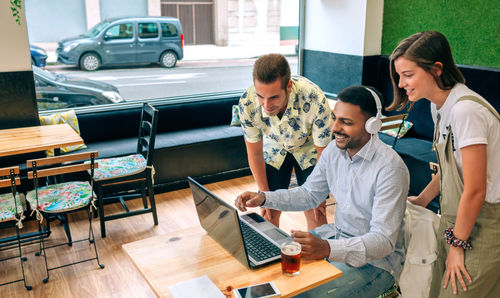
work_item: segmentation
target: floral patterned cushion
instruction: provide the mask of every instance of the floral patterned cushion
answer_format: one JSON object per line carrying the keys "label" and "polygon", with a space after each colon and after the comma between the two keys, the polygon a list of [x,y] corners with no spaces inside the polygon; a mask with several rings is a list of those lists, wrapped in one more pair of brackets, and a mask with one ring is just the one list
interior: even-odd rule
{"label": "floral patterned cushion", "polygon": [[[62,124],[66,123],[70,125],[75,131],[77,133],[80,135],[80,131],[78,121],[78,119],[74,110],[69,110],[64,112],[52,114],[47,116],[39,116],[41,125],[49,125]],[[60,153],[66,153],[74,151],[82,148],[86,148],[87,145],[81,144],[79,145],[69,146],[60,148]],[[46,151],[47,156],[54,156],[54,151],[55,150],[51,149]]]}
{"label": "floral patterned cushion", "polygon": [[140,154],[131,155],[120,157],[101,159],[98,160],[98,167],[94,171],[94,180],[102,180],[126,176],[134,174],[139,173],[145,170],[146,166],[146,159]]}
{"label": "floral patterned cushion", "polygon": [[15,196],[17,204],[17,215],[16,212],[16,206],[11,192],[4,194],[0,194],[0,222],[4,222],[13,220],[17,220],[16,216],[19,217],[23,212],[23,205],[18,194]]}
{"label": "floral patterned cushion", "polygon": [[[47,213],[55,213],[73,210],[86,206],[92,201],[91,191],[92,193],[91,186],[88,182],[74,181],[44,186],[38,188],[38,209]],[[27,192],[26,199],[32,210],[36,209],[37,203],[35,190]]]}

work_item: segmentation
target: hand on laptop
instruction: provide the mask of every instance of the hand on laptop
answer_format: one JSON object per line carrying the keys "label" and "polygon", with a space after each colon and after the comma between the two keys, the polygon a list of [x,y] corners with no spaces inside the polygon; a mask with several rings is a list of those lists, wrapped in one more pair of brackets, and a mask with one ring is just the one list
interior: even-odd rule
{"label": "hand on laptop", "polygon": [[235,207],[241,211],[247,211],[246,207],[258,207],[262,205],[264,203],[265,199],[265,194],[263,193],[249,192],[248,191],[239,195],[235,201]]}
{"label": "hand on laptop", "polygon": [[322,239],[316,236],[309,232],[293,230],[292,229],[291,234],[295,241],[301,244],[302,250],[302,257],[305,259],[314,259],[314,260],[326,258],[330,257],[330,247],[328,241]]}

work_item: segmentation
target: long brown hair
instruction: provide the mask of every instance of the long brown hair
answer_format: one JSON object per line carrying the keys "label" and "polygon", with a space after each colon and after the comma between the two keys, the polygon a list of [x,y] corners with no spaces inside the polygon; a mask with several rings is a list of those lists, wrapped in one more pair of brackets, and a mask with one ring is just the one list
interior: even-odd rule
{"label": "long brown hair", "polygon": [[[399,44],[394,50],[390,57],[390,72],[394,93],[393,103],[386,110],[392,110],[396,109],[401,110],[405,108],[408,104],[408,97],[404,89],[398,87],[400,77],[395,68],[394,63],[397,58],[404,57],[414,62],[420,67],[433,76],[440,89],[445,90],[452,89],[456,83],[465,83],[465,79],[453,60],[450,46],[447,39],[442,33],[435,31],[424,31],[412,35],[403,40]],[[439,61],[442,65],[442,71],[439,77],[434,70],[437,67],[441,67],[435,63]]]}

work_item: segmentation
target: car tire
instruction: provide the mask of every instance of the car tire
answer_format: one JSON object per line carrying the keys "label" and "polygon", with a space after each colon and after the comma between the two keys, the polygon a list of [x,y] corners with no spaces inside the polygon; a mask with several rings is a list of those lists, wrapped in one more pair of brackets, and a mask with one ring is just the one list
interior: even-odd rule
{"label": "car tire", "polygon": [[160,58],[160,64],[164,67],[169,68],[174,68],[177,62],[177,55],[172,51],[167,51],[163,53]]}
{"label": "car tire", "polygon": [[99,57],[94,53],[86,53],[81,57],[80,62],[80,67],[82,70],[89,71],[95,71],[99,69],[101,65],[101,62]]}

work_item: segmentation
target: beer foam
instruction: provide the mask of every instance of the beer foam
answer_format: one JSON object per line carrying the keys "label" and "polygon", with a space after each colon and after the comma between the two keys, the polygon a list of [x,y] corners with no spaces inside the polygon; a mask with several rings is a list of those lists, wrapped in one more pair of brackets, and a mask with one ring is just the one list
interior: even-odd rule
{"label": "beer foam", "polygon": [[281,252],[286,255],[296,255],[300,253],[301,252],[301,248],[299,244],[290,244],[286,245],[281,248]]}

